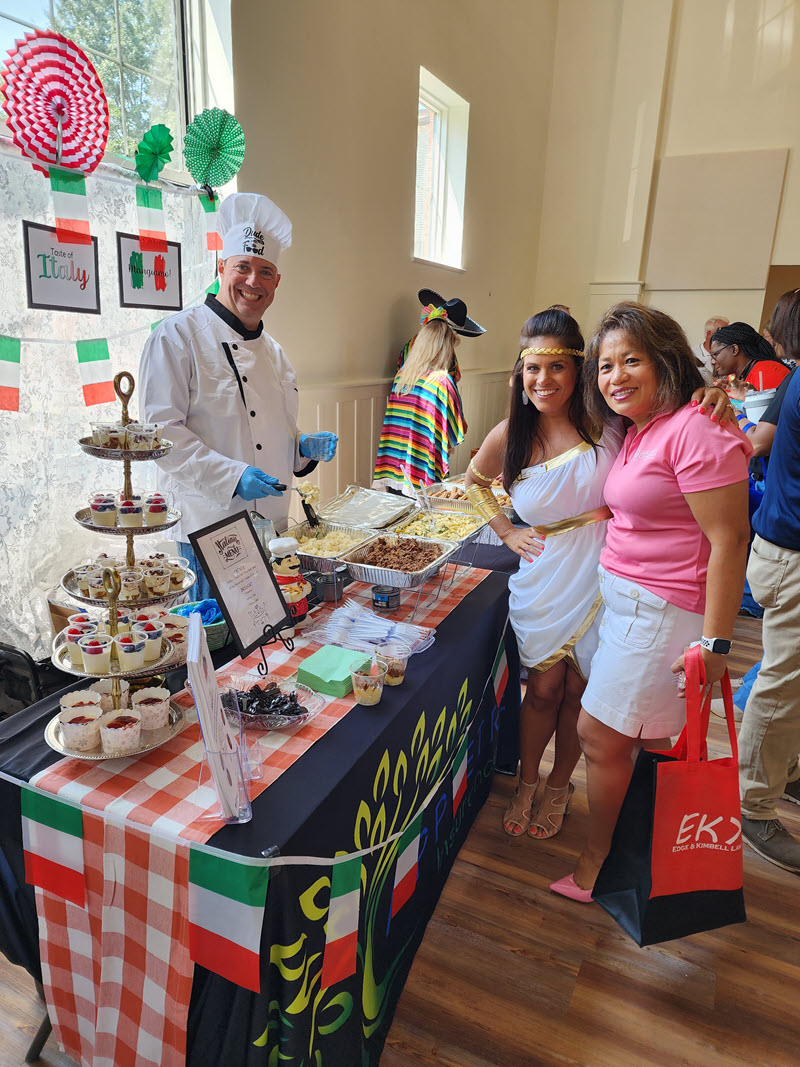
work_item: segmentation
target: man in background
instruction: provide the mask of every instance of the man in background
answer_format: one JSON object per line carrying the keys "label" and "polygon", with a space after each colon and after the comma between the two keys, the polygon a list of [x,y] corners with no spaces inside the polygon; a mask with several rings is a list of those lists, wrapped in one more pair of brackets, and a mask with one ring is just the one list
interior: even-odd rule
{"label": "man in background", "polygon": [[691,349],[697,359],[706,384],[711,385],[714,377],[711,362],[711,339],[718,328],[729,325],[729,320],[721,316],[713,316],[707,320],[704,327],[705,333],[704,340]]}

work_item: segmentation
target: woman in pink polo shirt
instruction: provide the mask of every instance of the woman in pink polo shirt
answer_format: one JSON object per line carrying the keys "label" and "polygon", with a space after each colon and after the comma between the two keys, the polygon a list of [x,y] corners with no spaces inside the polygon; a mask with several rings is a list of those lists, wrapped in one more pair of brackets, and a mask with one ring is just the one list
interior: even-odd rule
{"label": "woman in pink polo shirt", "polygon": [[703,383],[684,332],[667,314],[633,303],[622,303],[607,311],[588,347],[585,362],[586,407],[591,416],[602,421],[613,413],[633,420],[605,484],[605,499],[613,514],[600,560],[600,585],[605,608],[598,649],[593,659],[578,726],[586,763],[590,821],[589,839],[573,874],[550,886],[556,892],[588,903],[598,871],[604,861],[632,770],[632,756],[636,747],[664,748],[683,727],[686,707],[676,682],[686,646],[701,640],[707,677],[712,683],[722,677],[741,598],[749,533],[747,464],[752,448],[737,427],[722,433],[706,419],[696,419],[691,394]]}

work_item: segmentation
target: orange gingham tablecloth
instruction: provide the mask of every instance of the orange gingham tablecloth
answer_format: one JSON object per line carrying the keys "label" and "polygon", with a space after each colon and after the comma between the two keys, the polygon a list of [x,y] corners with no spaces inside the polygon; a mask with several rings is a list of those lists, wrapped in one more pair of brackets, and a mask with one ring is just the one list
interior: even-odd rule
{"label": "orange gingham tablecloth", "polygon": [[[197,720],[159,748],[135,757],[90,763],[67,757],[31,779],[31,785],[80,805],[84,812],[84,860],[87,900],[85,909],[37,887],[36,891],[43,983],[54,1036],[69,1054],[88,1067],[178,1067],[185,1062],[187,1017],[194,971],[187,946],[189,842],[206,842],[224,823],[208,817],[217,802],[211,783],[197,786],[204,750]],[[313,721],[292,730],[269,732],[261,737],[263,778],[251,781],[251,799],[259,795],[355,706],[352,696],[328,699]],[[422,599],[413,623],[435,628],[490,572],[460,567],[435,601],[435,588]],[[316,648],[299,635],[292,653],[280,644],[265,647],[270,673],[289,678]],[[226,665],[224,673],[255,673],[261,656],[259,652]],[[369,586],[353,582],[345,594],[371,606]],[[409,592],[394,619],[408,618],[417,600]],[[174,698],[187,711],[194,706],[186,689]],[[315,619],[331,608],[326,605],[315,612]]]}

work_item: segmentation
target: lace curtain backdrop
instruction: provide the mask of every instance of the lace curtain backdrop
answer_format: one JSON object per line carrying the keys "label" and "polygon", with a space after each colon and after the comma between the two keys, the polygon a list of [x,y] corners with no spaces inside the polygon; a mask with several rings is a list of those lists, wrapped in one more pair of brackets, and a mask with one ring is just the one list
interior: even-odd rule
{"label": "lace curtain backdrop", "polygon": [[[122,490],[122,465],[90,457],[79,448],[78,439],[90,433],[90,422],[120,419],[120,403],[85,407],[74,341],[108,337],[112,377],[123,369],[137,377],[140,355],[152,325],[165,316],[159,310],[120,308],[116,232],[138,233],[134,180],[121,177],[121,168],[102,165],[85,181],[91,233],[98,241],[101,315],[28,309],[27,304],[22,220],[53,226],[54,217],[49,181],[5,141],[0,144],[0,246],[3,250],[0,277],[0,334],[22,339],[19,412],[0,412],[0,639],[40,659],[50,655],[52,631],[46,596],[70,567],[102,551],[118,554],[125,544],[124,538],[89,534],[73,520],[74,512],[87,505],[87,495],[94,490]],[[215,256],[206,250],[204,212],[196,194],[158,182],[162,187],[167,239],[182,244],[183,306],[201,301],[215,274]],[[149,489],[154,485],[154,464],[145,462],[133,464],[133,488]],[[132,418],[138,411],[136,391],[131,406]],[[154,547],[155,537],[145,543]]]}

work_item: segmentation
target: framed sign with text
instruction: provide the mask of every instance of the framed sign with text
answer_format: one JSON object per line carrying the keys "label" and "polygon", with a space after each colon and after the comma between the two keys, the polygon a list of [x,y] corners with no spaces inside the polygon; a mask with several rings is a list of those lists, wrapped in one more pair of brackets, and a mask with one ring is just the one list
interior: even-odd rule
{"label": "framed sign with text", "polygon": [[242,657],[246,656],[284,629],[292,627],[293,623],[287,606],[247,513],[243,511],[188,535],[190,542],[205,572],[227,624]]}
{"label": "framed sign with text", "polygon": [[101,314],[98,265],[98,242],[96,237],[91,237],[91,244],[85,245],[58,243],[55,228],[23,220],[23,241],[25,257],[28,308],[94,314]]}
{"label": "framed sign with text", "polygon": [[181,245],[176,242],[166,242],[167,250],[162,252],[142,251],[140,247],[139,236],[117,232],[117,246],[120,305],[124,307],[138,307],[177,311],[182,309]]}

